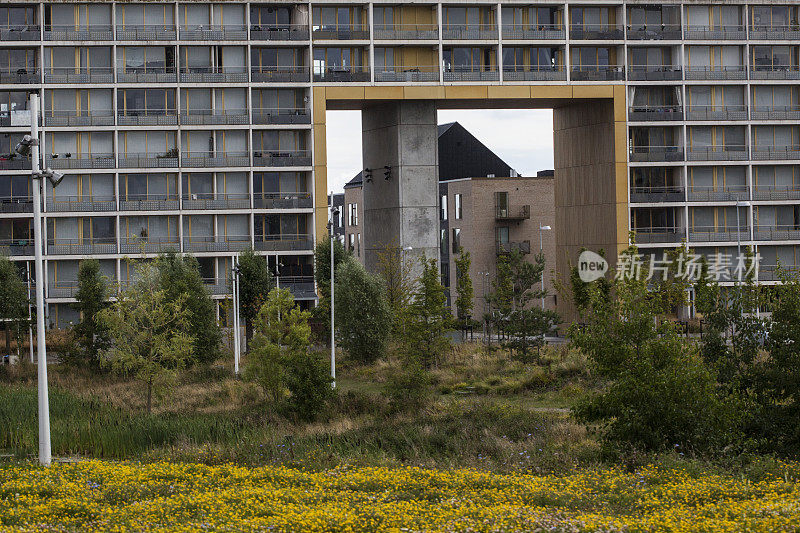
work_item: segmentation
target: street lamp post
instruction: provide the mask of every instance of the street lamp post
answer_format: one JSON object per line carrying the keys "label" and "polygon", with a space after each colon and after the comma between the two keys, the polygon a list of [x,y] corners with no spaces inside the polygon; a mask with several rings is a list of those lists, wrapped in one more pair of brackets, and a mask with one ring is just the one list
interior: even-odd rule
{"label": "street lamp post", "polygon": [[[540,254],[544,255],[543,254],[543,231],[548,231],[552,229],[550,225],[541,225],[541,223],[539,227],[540,241]],[[544,312],[545,307],[544,286],[544,270],[541,276],[541,289],[542,293],[541,302],[541,307]]]}
{"label": "street lamp post", "polygon": [[235,376],[239,376],[239,366],[241,349],[240,340],[240,329],[239,280],[240,270],[237,255],[234,259],[234,264],[232,270],[232,288],[233,298],[232,302],[233,308],[233,325],[234,363],[234,368]]}
{"label": "street lamp post", "polygon": [[335,390],[336,384],[336,370],[335,347],[334,301],[334,278],[335,274],[334,249],[334,221],[339,211],[333,204],[333,193],[332,190],[330,195],[331,201],[330,230],[330,295],[331,343],[331,377],[332,381],[331,385]]}

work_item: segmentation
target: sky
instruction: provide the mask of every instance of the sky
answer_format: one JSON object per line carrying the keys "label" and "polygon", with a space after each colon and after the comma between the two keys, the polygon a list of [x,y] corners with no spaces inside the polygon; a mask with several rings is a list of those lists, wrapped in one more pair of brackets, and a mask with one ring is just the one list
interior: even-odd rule
{"label": "sky", "polygon": [[[553,135],[552,110],[439,110],[438,115],[439,124],[457,121],[523,176],[535,175],[538,170],[553,169]],[[360,111],[327,111],[326,113],[326,130],[328,165],[328,188],[340,193],[344,184],[362,169],[361,120]]]}

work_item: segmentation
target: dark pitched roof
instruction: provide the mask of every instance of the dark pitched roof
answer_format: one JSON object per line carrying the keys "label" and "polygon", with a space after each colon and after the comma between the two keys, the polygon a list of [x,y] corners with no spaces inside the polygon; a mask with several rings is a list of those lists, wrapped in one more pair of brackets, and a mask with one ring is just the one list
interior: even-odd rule
{"label": "dark pitched roof", "polygon": [[361,171],[343,186],[344,189],[362,186],[363,182],[363,171]]}

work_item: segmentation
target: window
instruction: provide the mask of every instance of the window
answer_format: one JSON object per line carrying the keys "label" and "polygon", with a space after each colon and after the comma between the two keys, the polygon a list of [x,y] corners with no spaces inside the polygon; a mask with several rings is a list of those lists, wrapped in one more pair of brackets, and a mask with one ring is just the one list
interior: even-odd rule
{"label": "window", "polygon": [[441,195],[440,198],[440,220],[442,221],[446,221],[447,219],[447,195]]}
{"label": "window", "polygon": [[463,195],[461,194],[455,194],[455,219],[459,220],[463,219],[463,199],[462,201]]}
{"label": "window", "polygon": [[358,232],[356,240],[357,248],[357,254],[360,258],[360,250],[361,238],[361,234],[359,233]]}
{"label": "window", "polygon": [[509,241],[509,227],[505,226],[502,226],[497,228],[496,238],[499,243],[503,244],[507,244]]}
{"label": "window", "polygon": [[448,248],[447,243],[447,230],[445,229],[440,229],[440,251],[441,255],[447,255]]}
{"label": "window", "polygon": [[355,234],[351,233],[349,234],[348,235],[348,251],[352,252],[354,250],[355,246]]}
{"label": "window", "polygon": [[348,226],[358,226],[358,203],[348,203]]}
{"label": "window", "polygon": [[445,288],[449,288],[450,286],[449,264],[444,261],[441,265],[441,274],[440,278],[441,280],[441,285]]}
{"label": "window", "polygon": [[460,240],[461,228],[452,228],[452,250],[454,254],[459,253],[461,247]]}

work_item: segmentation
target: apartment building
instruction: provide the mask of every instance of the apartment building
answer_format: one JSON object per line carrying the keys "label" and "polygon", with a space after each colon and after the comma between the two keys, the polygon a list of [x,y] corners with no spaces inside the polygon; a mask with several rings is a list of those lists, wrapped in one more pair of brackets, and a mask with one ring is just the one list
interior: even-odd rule
{"label": "apartment building", "polygon": [[[327,224],[325,109],[360,109],[371,118],[402,107],[401,123],[426,106],[426,138],[435,139],[436,107],[553,107],[555,119],[555,183],[557,265],[563,273],[580,246],[617,250],[627,245],[630,229],[643,249],[661,250],[685,240],[701,253],[732,252],[739,242],[752,246],[762,255],[761,282],[774,282],[774,264],[797,266],[800,241],[800,112],[797,82],[800,77],[800,17],[795,3],[670,1],[664,2],[419,2],[412,4],[343,2],[31,2],[11,0],[0,8],[0,126],[0,218],[0,248],[26,269],[33,256],[28,161],[10,155],[29,127],[28,93],[41,95],[42,151],[46,165],[68,174],[56,191],[48,187],[44,201],[46,278],[44,282],[52,323],[69,323],[79,259],[95,256],[113,281],[123,284],[131,277],[127,257],[149,257],[168,248],[197,255],[212,294],[222,299],[233,255],[250,246],[266,257],[301,299],[313,301],[312,249]],[[386,187],[415,189],[409,154],[381,154],[366,166],[390,168]],[[398,196],[421,206],[424,220],[436,220],[436,189],[422,184],[426,197]],[[434,250],[436,225],[413,237]],[[377,181],[364,184],[367,199],[384,194]],[[361,218],[380,220],[383,214],[366,206]],[[364,233],[361,244],[368,250],[379,236]],[[379,154],[370,147],[380,136],[365,136],[365,152]],[[416,151],[435,152],[435,143],[416,143]],[[407,238],[396,223],[385,229]]]}

